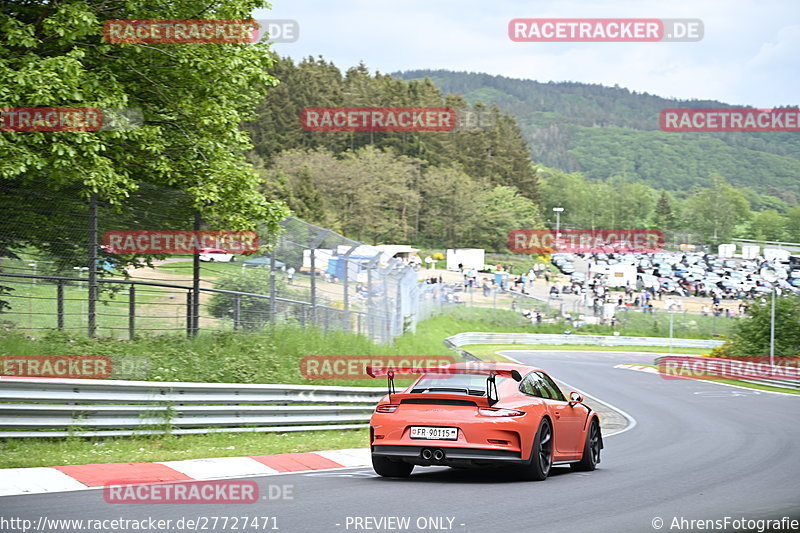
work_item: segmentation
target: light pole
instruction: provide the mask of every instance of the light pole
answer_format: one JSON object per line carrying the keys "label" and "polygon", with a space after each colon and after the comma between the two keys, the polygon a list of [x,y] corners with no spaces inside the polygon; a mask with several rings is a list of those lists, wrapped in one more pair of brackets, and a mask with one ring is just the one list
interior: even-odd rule
{"label": "light pole", "polygon": [[36,283],[37,267],[39,263],[54,263],[54,261],[34,260],[27,264],[29,265],[27,266],[33,267],[33,275],[34,277],[32,281],[34,285]]}
{"label": "light pole", "polygon": [[774,284],[772,288],[771,310],[770,333],[770,366],[774,368],[775,337],[775,309],[776,289]]}
{"label": "light pole", "polygon": [[673,349],[673,330],[674,316],[674,312],[672,304],[669,309],[669,315],[670,319],[669,326],[669,336],[670,340],[669,345],[669,352],[671,356]]}
{"label": "light pole", "polygon": [[560,241],[560,214],[564,211],[564,207],[553,207],[552,209],[556,214],[556,249],[558,249]]}
{"label": "light pole", "polygon": [[761,270],[761,276],[763,279],[771,284],[771,290],[772,294],[771,303],[770,334],[770,366],[774,368],[775,337],[775,302],[777,289],[776,284],[778,277],[774,271],[765,268]]}
{"label": "light pole", "polygon": [[[87,267],[73,267],[73,269],[79,272],[79,277],[82,277],[82,273],[90,269]],[[79,288],[82,288],[82,281],[79,281]]]}

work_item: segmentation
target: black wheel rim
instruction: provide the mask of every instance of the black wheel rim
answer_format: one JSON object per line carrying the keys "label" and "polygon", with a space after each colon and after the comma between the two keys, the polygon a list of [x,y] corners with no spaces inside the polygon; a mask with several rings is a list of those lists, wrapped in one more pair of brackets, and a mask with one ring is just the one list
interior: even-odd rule
{"label": "black wheel rim", "polygon": [[549,423],[545,422],[540,429],[539,448],[538,453],[541,471],[545,474],[548,473],[551,465],[552,453],[552,432]]}
{"label": "black wheel rim", "polygon": [[593,464],[597,464],[599,462],[600,452],[600,433],[597,424],[593,423],[591,427],[590,434],[589,446],[591,454],[592,462]]}

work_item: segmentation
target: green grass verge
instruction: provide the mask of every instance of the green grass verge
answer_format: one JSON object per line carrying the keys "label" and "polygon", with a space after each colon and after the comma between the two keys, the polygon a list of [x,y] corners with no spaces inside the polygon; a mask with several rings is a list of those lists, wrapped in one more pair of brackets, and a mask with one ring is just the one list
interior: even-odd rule
{"label": "green grass verge", "polygon": [[[495,352],[506,350],[547,351],[599,351],[632,352],[667,353],[669,348],[646,346],[612,346],[590,345],[536,345],[514,344],[495,344],[491,345],[468,345],[461,348],[487,361],[507,361],[507,359]],[[673,353],[680,354],[700,355],[708,353],[709,349],[691,348],[673,348]]]}
{"label": "green grass verge", "polygon": [[733,380],[708,380],[711,381],[716,381],[723,383],[759,390],[777,392],[785,393],[789,394],[800,395],[800,390],[771,386]]}
{"label": "green grass verge", "polygon": [[[800,395],[800,391],[795,389],[785,388],[741,381],[737,380],[717,379],[712,379],[704,380],[700,378],[696,379],[703,381],[722,383],[740,387],[766,391],[785,393],[789,394]],[[635,363],[640,366],[647,366],[653,368],[658,368],[658,365],[642,365],[639,363]]]}
{"label": "green grass verge", "polygon": [[[1,315],[0,319],[15,328],[32,331],[57,327],[57,283],[39,280],[35,283],[4,280],[4,283],[13,288],[9,295],[4,296],[12,307]],[[128,288],[121,284],[110,284],[102,283],[99,303],[96,309],[99,317],[98,335],[110,337],[126,337],[128,325]],[[64,283],[64,328],[68,331],[87,331],[87,311],[88,287],[86,283],[71,283]],[[185,317],[183,307],[176,313],[175,306],[166,307],[163,304],[153,311],[160,317],[153,321],[145,315],[139,321],[139,327],[179,327]],[[138,288],[136,299],[140,309],[148,309],[148,305],[158,300],[167,298],[175,292],[169,289],[154,287]]]}
{"label": "green grass verge", "polygon": [[[324,333],[319,330],[284,327],[257,333],[205,333],[192,340],[176,335],[142,337],[134,340],[93,339],[51,331],[37,338],[11,331],[0,332],[0,355],[90,355],[126,356],[147,361],[151,370],[145,380],[306,384],[384,387],[385,380],[305,380],[300,373],[300,360],[307,355],[454,355],[442,342],[445,337],[464,331],[485,329],[502,332],[504,323],[518,326],[522,324],[518,314],[508,311],[456,309],[419,324],[416,332],[399,337],[393,346],[377,345],[364,337],[348,333]],[[367,430],[340,430],[281,434],[257,433],[121,437],[113,438],[28,438],[0,440],[0,468],[47,466],[70,464],[173,460],[211,457],[252,455],[360,447],[368,446]],[[397,380],[399,387],[411,380]]]}
{"label": "green grass verge", "polygon": [[[652,314],[633,309],[617,313],[617,323],[613,326],[605,324],[586,324],[576,327],[575,323],[563,321],[533,325],[528,323],[525,331],[531,333],[562,334],[569,330],[573,334],[598,335],[612,335],[616,332],[623,336],[660,337],[669,337],[670,327],[669,313],[659,312]],[[676,314],[673,318],[673,337],[678,338],[692,338],[699,339],[722,338],[732,332],[733,328],[739,319],[698,315],[697,314]],[[544,308],[544,304],[519,300],[518,308]],[[545,316],[552,316],[556,311],[554,307],[549,311],[545,312]],[[557,306],[558,302],[551,302],[551,306]],[[565,311],[570,312],[569,306],[565,306]],[[575,313],[570,314],[577,318]]]}
{"label": "green grass verge", "polygon": [[101,439],[72,438],[0,439],[0,468],[13,468],[123,462],[148,462],[216,457],[233,457],[295,452],[303,452],[330,449],[361,448],[368,446],[368,429],[349,430],[277,433],[213,433],[202,435],[121,437]]}
{"label": "green grass verge", "polygon": [[257,333],[231,332],[204,332],[192,340],[178,334],[140,337],[131,341],[88,337],[50,331],[39,337],[33,337],[12,331],[0,332],[0,355],[104,355],[138,361],[137,368],[150,368],[149,372],[137,378],[154,381],[304,384],[354,386],[384,386],[384,380],[349,379],[307,380],[301,374],[301,359],[309,355],[454,355],[442,342],[445,337],[468,330],[503,331],[503,323],[522,322],[518,314],[508,311],[458,308],[421,323],[415,333],[409,333],[397,339],[393,346],[377,345],[366,337],[347,332],[324,332],[318,329],[283,326]]}
{"label": "green grass verge", "polygon": [[[529,332],[536,331],[520,314],[513,311],[458,307],[420,323],[416,332],[403,335],[391,346],[377,345],[365,337],[343,332],[326,333],[312,328],[282,327],[256,333],[206,332],[191,340],[179,335],[147,336],[132,340],[96,339],[56,332],[34,337],[11,331],[0,332],[0,355],[92,355],[125,356],[146,361],[151,371],[140,378],[158,381],[178,381],[305,384],[384,387],[384,380],[337,379],[308,381],[300,374],[300,360],[307,355],[453,355],[442,343],[444,338],[464,331],[510,332]],[[0,440],[0,468],[89,463],[171,460],[223,456],[238,456],[367,446],[367,431],[341,431],[277,434],[259,433],[124,437],[99,439],[70,438],[10,439]],[[499,348],[522,349],[523,344]],[[398,380],[398,387],[409,382]],[[572,349],[561,345],[558,349]]]}

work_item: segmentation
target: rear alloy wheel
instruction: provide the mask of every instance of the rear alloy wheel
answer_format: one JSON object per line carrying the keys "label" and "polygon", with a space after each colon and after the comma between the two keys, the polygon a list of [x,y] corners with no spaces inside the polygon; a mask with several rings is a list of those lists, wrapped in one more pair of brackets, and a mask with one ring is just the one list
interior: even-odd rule
{"label": "rear alloy wheel", "polygon": [[595,470],[597,465],[600,461],[600,451],[602,448],[602,439],[599,425],[596,419],[593,419],[590,426],[586,439],[583,452],[583,456],[580,462],[570,464],[571,468],[576,471],[591,471]]}
{"label": "rear alloy wheel", "polygon": [[553,460],[553,433],[551,423],[547,418],[543,418],[540,424],[534,440],[531,456],[527,464],[522,468],[520,473],[522,478],[526,480],[538,481],[542,481],[546,479],[550,471]]}
{"label": "rear alloy wheel", "polygon": [[414,468],[413,464],[402,462],[404,461],[393,461],[387,457],[378,456],[372,455],[372,463],[374,471],[381,476],[386,477],[393,477],[404,478],[409,476]]}

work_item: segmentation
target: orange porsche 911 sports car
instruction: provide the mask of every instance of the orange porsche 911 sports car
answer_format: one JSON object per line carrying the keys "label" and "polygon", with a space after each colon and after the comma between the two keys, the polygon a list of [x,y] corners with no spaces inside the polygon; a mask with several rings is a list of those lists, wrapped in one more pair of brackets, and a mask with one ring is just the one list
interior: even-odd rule
{"label": "orange porsche 911 sports car", "polygon": [[513,466],[525,480],[545,480],[553,465],[568,464],[575,470],[590,471],[599,463],[603,442],[597,413],[583,403],[581,395],[573,391],[567,400],[557,385],[543,370],[525,365],[508,363],[458,363],[424,370],[421,377],[400,394],[394,390],[394,374],[413,373],[398,367],[372,367],[367,370],[374,377],[387,375],[390,391],[377,405],[370,422],[370,443],[374,472],[387,477],[408,477],[416,465],[424,466],[441,465],[454,467]]}

